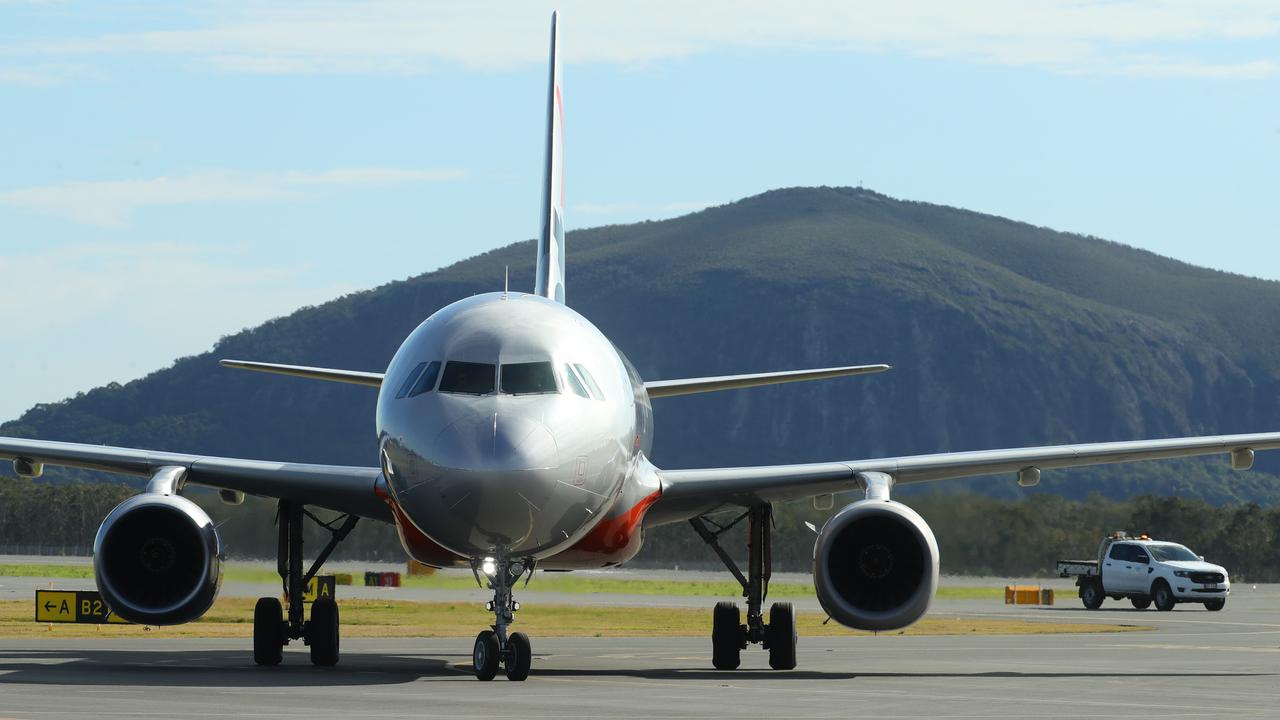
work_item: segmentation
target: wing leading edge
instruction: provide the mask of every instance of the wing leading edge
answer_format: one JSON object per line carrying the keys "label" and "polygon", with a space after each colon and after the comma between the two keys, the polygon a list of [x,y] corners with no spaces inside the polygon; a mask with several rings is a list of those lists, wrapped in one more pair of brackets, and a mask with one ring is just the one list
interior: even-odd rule
{"label": "wing leading edge", "polygon": [[378,373],[282,364],[228,359],[218,361],[223,367],[286,375],[305,378],[347,383],[376,387],[380,387],[384,378],[384,374]]}
{"label": "wing leading edge", "polygon": [[658,398],[785,383],[806,381],[882,372],[892,368],[885,364],[865,365],[724,376],[693,378],[647,382],[643,384],[651,398]]}
{"label": "wing leading edge", "polygon": [[381,474],[378,468],[263,461],[161,452],[106,446],[0,437],[0,459],[88,469],[137,476],[151,476],[162,468],[175,466],[188,468],[187,482],[217,488],[242,491],[248,494],[290,500],[383,521],[392,521],[389,509],[375,493],[375,486]]}
{"label": "wing leading edge", "polygon": [[1246,469],[1252,465],[1252,451],[1280,448],[1280,433],[1262,433],[976,451],[811,464],[660,471],[663,482],[662,497],[650,512],[649,524],[680,521],[728,504],[742,506],[764,501],[780,501],[865,488],[862,473],[885,473],[898,484],[1036,470],[1231,453],[1233,466]]}

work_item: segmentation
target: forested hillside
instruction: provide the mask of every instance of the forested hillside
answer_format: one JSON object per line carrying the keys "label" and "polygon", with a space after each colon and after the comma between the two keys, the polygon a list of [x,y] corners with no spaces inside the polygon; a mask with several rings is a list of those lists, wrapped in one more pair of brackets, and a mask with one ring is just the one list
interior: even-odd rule
{"label": "forested hillside", "polygon": [[[864,189],[798,188],[771,192],[676,219],[578,231],[568,235],[568,302],[602,328],[649,379],[877,362],[895,367],[882,375],[655,401],[657,435],[653,461],[661,467],[783,463],[1012,446],[1280,429],[1280,284],[1203,269],[1117,244],[952,208],[895,200]],[[534,252],[524,241],[439,270],[312,307],[223,339],[212,350],[134,382],[93,389],[66,401],[40,405],[0,428],[2,434],[261,458],[373,465],[373,390],[219,369],[217,358],[228,357],[381,371],[404,335],[436,309],[463,296],[501,288],[504,266],[510,266],[512,288],[531,287]],[[1223,502],[1280,500],[1280,459],[1262,454],[1255,473],[1233,473],[1224,459],[1046,473],[1039,491],[1080,499],[1094,491],[1115,499],[1154,493]],[[1026,494],[1008,477],[944,484],[949,491],[966,490],[1013,498]],[[50,480],[86,477],[50,469]]]}

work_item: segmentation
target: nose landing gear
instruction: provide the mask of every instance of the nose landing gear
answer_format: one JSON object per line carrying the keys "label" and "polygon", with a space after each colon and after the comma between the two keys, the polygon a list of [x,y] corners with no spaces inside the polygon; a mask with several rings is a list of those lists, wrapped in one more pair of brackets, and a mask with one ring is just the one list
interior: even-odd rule
{"label": "nose landing gear", "polygon": [[530,640],[526,634],[519,632],[508,635],[507,631],[521,605],[513,599],[511,588],[513,581],[517,580],[527,571],[531,577],[534,568],[533,561],[523,562],[512,562],[501,559],[495,560],[487,558],[482,561],[473,561],[473,570],[479,583],[481,570],[488,579],[488,587],[494,591],[493,600],[486,603],[486,609],[495,613],[495,622],[491,629],[480,632],[476,638],[473,648],[473,664],[475,675],[479,680],[488,681],[495,677],[501,664],[509,681],[522,681],[528,678],[532,657]]}

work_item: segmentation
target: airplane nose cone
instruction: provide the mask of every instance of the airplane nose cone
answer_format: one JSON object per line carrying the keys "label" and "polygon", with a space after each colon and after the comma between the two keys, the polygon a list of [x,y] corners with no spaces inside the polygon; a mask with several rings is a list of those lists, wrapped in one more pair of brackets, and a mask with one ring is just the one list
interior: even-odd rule
{"label": "airplane nose cone", "polygon": [[559,464],[558,450],[554,437],[543,423],[518,416],[504,416],[497,412],[458,420],[443,429],[435,439],[433,457],[436,464],[442,467],[479,471],[514,471],[553,468]]}
{"label": "airplane nose cone", "polygon": [[555,475],[559,460],[557,444],[550,430],[542,422],[512,413],[481,412],[455,421],[439,432],[433,443],[432,461],[437,467],[463,471],[448,481],[449,487],[441,497],[442,503],[430,511],[439,514],[431,526],[455,547],[484,552],[491,547],[519,548],[531,543],[535,545],[545,542],[545,538],[535,537],[535,526],[538,513],[549,504],[557,486]]}

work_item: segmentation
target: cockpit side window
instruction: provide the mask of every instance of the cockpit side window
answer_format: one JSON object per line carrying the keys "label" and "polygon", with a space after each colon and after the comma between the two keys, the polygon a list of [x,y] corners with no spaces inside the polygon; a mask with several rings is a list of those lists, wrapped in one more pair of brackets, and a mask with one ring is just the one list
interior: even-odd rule
{"label": "cockpit side window", "polygon": [[406,397],[413,386],[428,364],[427,362],[422,362],[417,364],[405,378],[398,390],[395,396],[398,399]]}
{"label": "cockpit side window", "polygon": [[505,363],[501,365],[501,376],[500,385],[502,394],[542,394],[558,392],[554,373],[551,362],[542,361],[540,362],[514,363]]}
{"label": "cockpit side window", "polygon": [[574,364],[574,367],[583,380],[589,387],[592,395],[598,400],[603,401],[605,398],[603,393],[591,374],[583,364]]}
{"label": "cockpit side window", "polygon": [[579,378],[571,365],[565,363],[564,370],[568,385],[575,394],[583,398],[590,398],[589,394],[583,383]]}
{"label": "cockpit side window", "polygon": [[428,391],[433,389],[439,374],[441,363],[438,361],[432,361],[427,366],[409,392],[408,397],[414,397]]}
{"label": "cockpit side window", "polygon": [[495,385],[495,365],[491,364],[454,361],[448,361],[445,365],[439,388],[439,392],[479,395],[485,395],[493,393]]}

